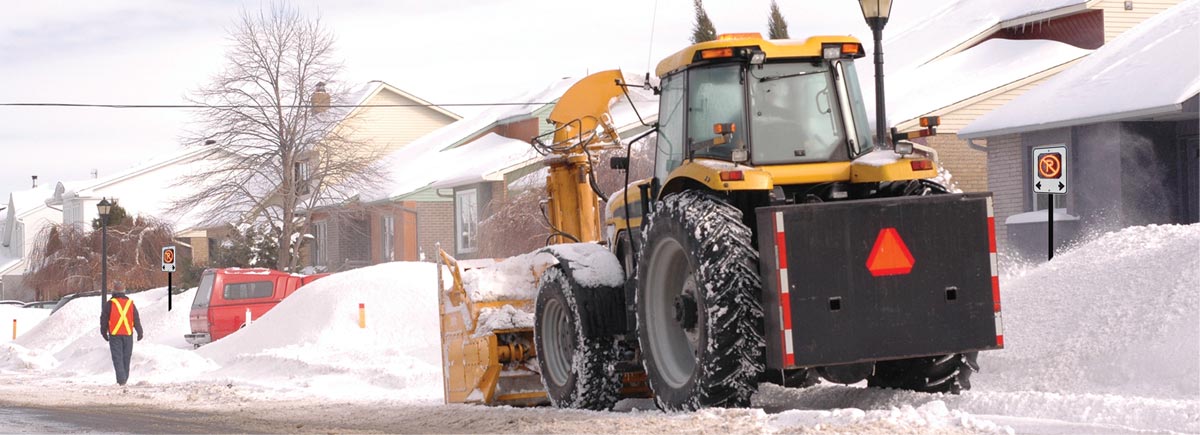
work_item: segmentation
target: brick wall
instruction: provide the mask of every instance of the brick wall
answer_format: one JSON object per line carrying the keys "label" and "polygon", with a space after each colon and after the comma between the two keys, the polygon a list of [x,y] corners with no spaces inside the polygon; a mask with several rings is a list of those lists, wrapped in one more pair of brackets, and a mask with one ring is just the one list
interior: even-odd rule
{"label": "brick wall", "polygon": [[[965,192],[979,192],[988,190],[988,158],[987,153],[970,148],[966,140],[960,139],[954,134],[939,134],[935,136],[924,138],[924,143],[938,151],[938,155],[942,165],[952,174],[957,187]],[[976,140],[976,144],[985,144],[988,142],[981,140]]]}
{"label": "brick wall", "polygon": [[1007,233],[1004,221],[1010,216],[1024,212],[1024,156],[1021,136],[1015,134],[988,138],[987,167],[987,189],[993,192],[997,242],[1001,251],[1007,247]]}
{"label": "brick wall", "polygon": [[437,251],[436,243],[440,243],[443,250],[455,256],[454,219],[454,202],[446,202],[417,202],[411,207],[417,211],[417,243],[419,251],[424,253],[426,261],[434,261]]}

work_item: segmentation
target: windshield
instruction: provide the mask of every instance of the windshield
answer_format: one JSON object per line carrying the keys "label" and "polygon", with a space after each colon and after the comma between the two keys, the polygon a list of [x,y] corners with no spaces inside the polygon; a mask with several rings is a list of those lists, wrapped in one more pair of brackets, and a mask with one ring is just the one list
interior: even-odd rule
{"label": "windshield", "polygon": [[209,272],[203,273],[192,306],[194,308],[204,308],[208,306],[210,301],[212,289],[214,284],[215,274]]}
{"label": "windshield", "polygon": [[751,70],[751,132],[753,136],[752,161],[759,164],[833,161],[848,160],[847,143],[839,108],[837,94],[827,63],[806,63],[771,63]]}

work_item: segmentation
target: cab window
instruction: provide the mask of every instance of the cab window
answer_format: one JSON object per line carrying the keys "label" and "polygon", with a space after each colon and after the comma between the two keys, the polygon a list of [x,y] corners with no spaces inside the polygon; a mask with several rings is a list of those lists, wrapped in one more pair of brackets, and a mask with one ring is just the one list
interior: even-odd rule
{"label": "cab window", "polygon": [[259,281],[253,282],[225,284],[223,296],[227,300],[250,299],[272,297],[275,284],[271,281]]}
{"label": "cab window", "polygon": [[[742,67],[739,63],[714,67],[689,70],[688,101],[688,135],[689,145],[695,152],[695,156],[729,160],[735,145],[745,143],[745,124],[744,120],[745,96],[742,77]],[[733,124],[735,129],[732,140],[722,145],[706,147],[717,135],[714,131],[715,124]]]}
{"label": "cab window", "polygon": [[681,164],[684,157],[684,82],[682,73],[664,78],[661,84],[659,129],[656,141],[655,164],[655,176],[661,180],[665,180],[670,172]]}

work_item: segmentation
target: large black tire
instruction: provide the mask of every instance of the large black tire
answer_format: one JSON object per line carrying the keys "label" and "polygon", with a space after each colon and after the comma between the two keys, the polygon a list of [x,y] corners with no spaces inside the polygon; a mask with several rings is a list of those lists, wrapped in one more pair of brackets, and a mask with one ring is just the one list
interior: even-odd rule
{"label": "large black tire", "polygon": [[541,370],[541,378],[552,404],[559,408],[599,410],[608,410],[618,401],[621,382],[615,367],[618,357],[616,342],[613,337],[588,337],[582,329],[580,319],[587,314],[581,311],[575,295],[580,287],[557,267],[551,267],[544,272],[540,280],[536,309],[534,337]]}
{"label": "large black tire", "polygon": [[929,393],[942,393],[957,394],[970,388],[970,375],[979,369],[976,360],[978,351],[970,353],[877,362],[874,374],[867,379],[869,387],[904,389]]}
{"label": "large black tire", "polygon": [[[978,352],[955,354],[877,362],[873,373],[868,379],[869,387],[904,389],[922,392],[957,394],[970,388],[970,378],[973,373],[978,371],[977,357]],[[887,183],[883,183],[875,196],[880,197],[923,196],[948,193],[944,187],[930,180],[913,180]]]}
{"label": "large black tire", "polygon": [[752,246],[752,231],[743,224],[741,211],[707,192],[687,191],[667,196],[660,200],[645,229],[642,248],[638,263],[637,313],[638,337],[645,370],[659,406],[667,410],[694,410],[706,407],[749,407],[751,395],[757,390],[757,381],[764,368],[763,360],[764,342],[761,323],[763,313],[759,297],[761,286],[757,268],[758,255]]}

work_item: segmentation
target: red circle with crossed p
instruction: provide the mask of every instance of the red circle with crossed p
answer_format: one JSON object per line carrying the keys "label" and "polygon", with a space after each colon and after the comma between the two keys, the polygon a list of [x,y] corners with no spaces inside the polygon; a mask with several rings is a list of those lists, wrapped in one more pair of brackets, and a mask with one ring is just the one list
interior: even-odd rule
{"label": "red circle with crossed p", "polygon": [[1062,177],[1062,158],[1060,153],[1047,153],[1040,156],[1038,160],[1037,170],[1040,178],[1047,179],[1056,179]]}
{"label": "red circle with crossed p", "polygon": [[163,262],[168,264],[174,262],[174,250],[172,250],[168,249],[168,250],[163,251]]}

